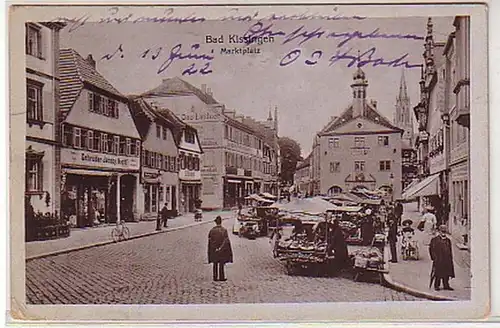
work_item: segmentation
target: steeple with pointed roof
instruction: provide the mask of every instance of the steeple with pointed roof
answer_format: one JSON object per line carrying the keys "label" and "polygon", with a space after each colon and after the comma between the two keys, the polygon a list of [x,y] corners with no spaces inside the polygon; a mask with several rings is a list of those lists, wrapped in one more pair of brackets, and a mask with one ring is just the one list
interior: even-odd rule
{"label": "steeple with pointed roof", "polygon": [[412,147],[413,135],[413,118],[410,107],[410,100],[408,94],[404,68],[403,67],[401,74],[400,84],[399,89],[399,93],[396,99],[396,107],[394,119],[394,125],[404,130],[405,131],[403,135],[402,139],[406,146]]}

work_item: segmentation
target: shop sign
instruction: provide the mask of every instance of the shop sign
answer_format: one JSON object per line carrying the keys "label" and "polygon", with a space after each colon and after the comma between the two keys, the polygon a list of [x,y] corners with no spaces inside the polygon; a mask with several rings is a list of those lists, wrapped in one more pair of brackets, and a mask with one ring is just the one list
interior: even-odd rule
{"label": "shop sign", "polygon": [[181,170],[179,172],[179,178],[185,180],[197,180],[201,179],[201,176],[200,171]]}
{"label": "shop sign", "polygon": [[205,173],[217,173],[217,167],[215,166],[203,166],[201,169],[202,172]]}
{"label": "shop sign", "polygon": [[122,169],[135,170],[139,170],[139,158],[135,157],[117,156],[118,155],[108,154],[96,153],[71,149],[61,149],[61,162],[65,164],[84,166],[95,168]]}

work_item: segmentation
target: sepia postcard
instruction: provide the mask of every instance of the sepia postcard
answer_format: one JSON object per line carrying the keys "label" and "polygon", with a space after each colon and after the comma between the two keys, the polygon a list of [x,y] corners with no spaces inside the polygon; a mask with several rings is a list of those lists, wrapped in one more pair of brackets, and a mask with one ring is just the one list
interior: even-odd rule
{"label": "sepia postcard", "polygon": [[487,7],[483,4],[315,4],[153,5],[11,5],[9,14],[10,94],[10,314],[12,322],[84,321],[157,322],[188,321],[268,321],[291,322],[384,320],[389,321],[461,320],[486,318],[490,310],[489,256]]}

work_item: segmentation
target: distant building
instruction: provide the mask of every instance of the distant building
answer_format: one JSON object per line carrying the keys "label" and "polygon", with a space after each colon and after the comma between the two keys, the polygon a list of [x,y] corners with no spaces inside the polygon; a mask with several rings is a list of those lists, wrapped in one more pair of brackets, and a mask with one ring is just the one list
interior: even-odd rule
{"label": "distant building", "polygon": [[270,117],[267,122],[258,122],[251,118],[239,115],[234,111],[228,110],[214,99],[210,90],[203,86],[201,90],[177,77],[163,80],[159,86],[140,95],[149,103],[160,108],[168,108],[184,122],[195,128],[198,132],[203,153],[201,165],[202,190],[201,197],[203,208],[213,208],[232,207],[243,201],[245,196],[254,192],[266,192],[276,193],[278,187],[277,182],[279,159],[277,128],[277,118]]}
{"label": "distant building", "polygon": [[408,95],[406,81],[403,68],[401,76],[399,91],[396,101],[396,109],[394,117],[394,125],[404,130],[402,138],[402,148],[401,146],[402,154],[402,190],[408,187],[417,177],[418,171],[416,151],[413,146],[414,142],[414,138],[413,115],[411,111],[410,99]]}
{"label": "distant building", "polygon": [[312,174],[311,163],[312,153],[303,160],[297,163],[296,170],[294,176],[294,182],[297,189],[295,190],[304,195],[312,195],[312,187],[311,178]]}
{"label": "distant building", "polygon": [[142,219],[156,219],[160,210],[165,202],[168,202],[168,209],[178,210],[178,194],[179,184],[178,173],[179,169],[178,160],[179,153],[174,124],[162,115],[158,113],[148,104],[141,97],[136,99],[131,99],[129,106],[132,112],[135,123],[142,139],[141,164],[141,182],[142,188],[139,188],[137,209]]}
{"label": "distant building", "polygon": [[90,55],[85,59],[73,49],[60,49],[60,89],[61,99],[60,103],[63,147],[61,153],[62,213],[70,218],[72,224],[81,227],[93,225],[99,221],[112,222],[123,220],[139,220],[137,196],[140,188],[140,164],[141,140],[128,106],[128,99],[117,90],[97,71],[95,60]]}
{"label": "distant building", "polygon": [[449,115],[445,118],[449,128],[449,181],[450,221],[449,226],[452,233],[457,236],[462,236],[465,248],[470,244],[470,228],[471,224],[470,211],[470,129],[470,31],[470,18],[466,16],[456,16],[453,24],[456,30],[451,33],[446,44],[444,54],[446,58],[445,105]]}
{"label": "distant building", "polygon": [[26,118],[25,183],[25,200],[31,204],[35,212],[50,213],[60,212],[60,163],[59,98],[59,32],[65,24],[55,23],[25,23],[26,55]]}
{"label": "distant building", "polygon": [[368,82],[362,69],[358,68],[353,75],[353,82],[351,86],[353,94],[352,104],[337,117],[335,117],[318,133],[313,142],[313,153],[311,162],[315,194],[332,194],[360,187],[371,189],[382,189],[388,192],[395,199],[400,197],[402,176],[401,161],[401,138],[403,130],[395,126],[386,118],[377,111],[377,103],[373,101],[367,102],[367,92]]}

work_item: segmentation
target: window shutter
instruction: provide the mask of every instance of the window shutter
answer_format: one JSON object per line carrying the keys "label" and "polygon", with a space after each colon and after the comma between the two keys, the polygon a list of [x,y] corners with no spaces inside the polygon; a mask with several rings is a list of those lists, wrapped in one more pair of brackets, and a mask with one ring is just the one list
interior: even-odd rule
{"label": "window shutter", "polygon": [[43,160],[40,159],[39,162],[39,173],[38,175],[39,179],[37,189],[40,191],[44,190],[43,189],[43,173],[44,169]]}
{"label": "window shutter", "polygon": [[89,92],[88,97],[89,107],[89,111],[92,112],[94,111],[94,100],[93,93],[91,92]]}

